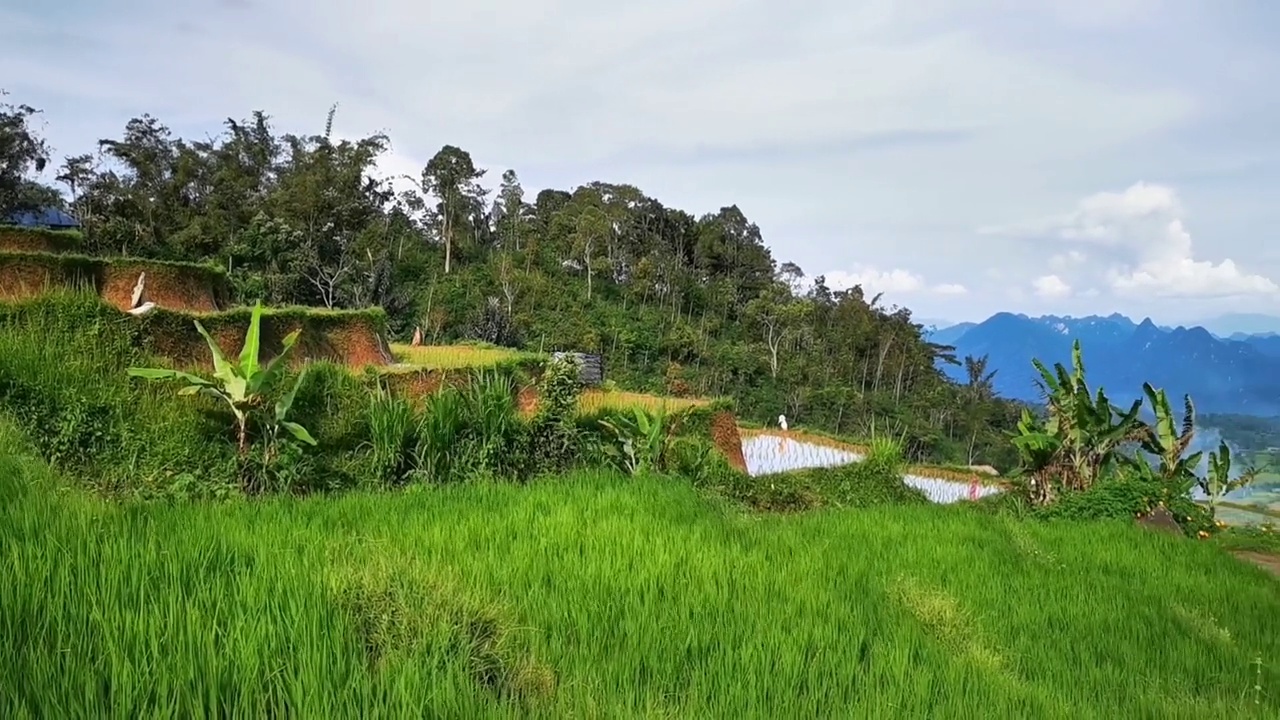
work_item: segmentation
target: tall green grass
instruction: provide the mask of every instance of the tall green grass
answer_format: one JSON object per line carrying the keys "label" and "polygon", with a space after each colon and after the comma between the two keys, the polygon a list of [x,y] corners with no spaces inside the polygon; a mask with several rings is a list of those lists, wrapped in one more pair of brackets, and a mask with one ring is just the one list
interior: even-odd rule
{"label": "tall green grass", "polygon": [[510,376],[491,371],[477,371],[464,387],[447,386],[424,398],[421,413],[410,417],[411,428],[410,474],[417,480],[434,483],[461,481],[482,476],[520,479],[528,469],[522,462],[528,437],[527,425],[520,415],[516,402],[514,381]]}
{"label": "tall green grass", "polygon": [[668,481],[585,473],[532,485],[452,484],[406,494],[366,493],[207,504],[108,504],[64,487],[6,423],[0,442],[0,717],[600,717],[1263,718],[1280,716],[1280,594],[1274,580],[1209,545],[1142,531],[1127,523],[1028,523],[929,504],[749,517],[704,501],[692,488]]}

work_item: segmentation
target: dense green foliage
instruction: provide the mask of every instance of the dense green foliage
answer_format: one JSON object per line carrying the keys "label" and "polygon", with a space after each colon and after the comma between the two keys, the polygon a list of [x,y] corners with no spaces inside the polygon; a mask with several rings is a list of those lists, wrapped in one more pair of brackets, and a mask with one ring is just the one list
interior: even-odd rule
{"label": "dense green foliage", "polygon": [[11,213],[35,210],[48,204],[62,202],[57,192],[32,179],[32,175],[43,171],[51,159],[51,149],[36,128],[39,110],[28,105],[8,102],[8,92],[0,87],[0,218],[7,218]]}
{"label": "dense green foliage", "polygon": [[1001,434],[1015,423],[1018,409],[990,393],[990,374],[980,372],[964,387],[945,380],[935,366],[939,359],[958,363],[944,348],[926,342],[907,309],[882,306],[858,287],[835,292],[791,263],[777,263],[755,224],[735,205],[698,216],[668,207],[631,185],[596,182],[569,191],[548,189],[527,197],[514,170],[505,170],[494,195],[481,184],[486,175],[461,148],[445,145],[403,193],[376,175],[376,164],[390,142],[380,134],[355,141],[333,140],[328,125],[319,135],[278,134],[264,113],[255,113],[246,122],[228,120],[224,134],[208,140],[178,139],[154,116],[131,119],[120,138],[100,141],[101,155],[68,156],[56,175],[85,231],[82,253],[209,262],[227,270],[238,302],[347,308],[385,307],[393,337],[404,340],[419,326],[430,343],[468,338],[545,350],[577,350],[603,353],[609,375],[623,387],[678,395],[735,396],[741,416],[763,422],[784,412],[795,422],[844,434],[867,435],[872,426],[903,436],[912,459],[1012,466],[1016,457]]}
{"label": "dense green foliage", "polygon": [[[1143,390],[1155,419],[1151,424],[1141,419],[1142,400],[1135,401],[1126,411],[1113,405],[1102,388],[1090,391],[1080,342],[1074,342],[1071,369],[1059,362],[1052,370],[1037,360],[1034,364],[1040,375],[1047,409],[1041,418],[1025,410],[1011,439],[1021,458],[1016,476],[1018,500],[1002,499],[989,503],[993,508],[1028,500],[1038,517],[1087,519],[1126,518],[1143,515],[1161,506],[1169,511],[1187,535],[1207,534],[1215,530],[1213,504],[1229,491],[1251,484],[1259,474],[1254,468],[1232,469],[1231,449],[1224,441],[1208,455],[1208,471],[1200,476],[1196,471],[1205,452],[1191,452],[1196,426],[1195,406],[1190,397],[1184,397],[1181,419],[1175,413],[1165,391],[1144,383]],[[1190,490],[1197,486],[1210,497],[1208,509],[1193,502]]]}
{"label": "dense green foliage", "polygon": [[207,343],[213,367],[213,379],[170,368],[129,367],[129,376],[152,380],[177,380],[185,383],[178,395],[210,397],[231,412],[235,420],[238,453],[243,457],[249,450],[249,431],[251,426],[267,431],[268,445],[275,445],[279,430],[287,431],[294,439],[312,446],[318,444],[303,426],[287,418],[299,388],[305,381],[305,369],[299,374],[292,387],[282,395],[268,412],[264,394],[283,372],[302,330],[295,329],[283,338],[280,351],[268,359],[260,358],[263,308],[260,302],[254,306],[238,358],[233,363],[223,349],[198,320],[193,322],[197,331]]}

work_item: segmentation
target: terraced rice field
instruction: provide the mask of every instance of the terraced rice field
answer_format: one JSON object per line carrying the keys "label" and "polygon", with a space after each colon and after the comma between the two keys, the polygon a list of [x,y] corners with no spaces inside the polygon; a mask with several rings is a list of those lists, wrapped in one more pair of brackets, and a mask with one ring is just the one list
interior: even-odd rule
{"label": "terraced rice field", "polygon": [[[1280,486],[1273,484],[1275,476],[1267,473],[1265,484],[1251,486],[1228,493],[1218,506],[1217,515],[1219,519],[1230,525],[1259,525],[1268,523],[1280,525]],[[1193,498],[1201,502],[1206,502],[1205,494],[1197,488],[1193,493]]]}
{"label": "terraced rice field", "polygon": [[501,347],[477,345],[456,345],[414,346],[403,344],[391,344],[393,356],[397,362],[418,367],[440,370],[490,367],[505,361],[514,360],[526,355],[520,351]]}
{"label": "terraced rice field", "polygon": [[819,443],[808,437],[741,430],[743,452],[749,474],[754,476],[822,467],[835,467],[861,461],[866,454],[853,446],[839,447],[835,442]]}
{"label": "terraced rice field", "polygon": [[626,391],[590,389],[580,394],[578,404],[580,412],[589,413],[605,410],[623,410],[638,407],[649,412],[676,412],[683,409],[708,404],[708,400],[696,398],[678,398]]}
{"label": "terraced rice field", "polygon": [[909,473],[902,478],[905,484],[923,491],[931,501],[941,504],[947,504],[967,500],[976,500],[1002,491],[998,486],[984,484],[977,482],[963,482],[935,478]]}
{"label": "terraced rice field", "polygon": [[[743,436],[742,445],[748,473],[754,476],[822,467],[835,467],[862,461],[867,449],[827,438],[796,432],[766,431],[743,428],[739,431]],[[999,492],[998,485],[980,481],[977,475],[970,481],[955,480],[948,477],[932,477],[928,468],[915,468],[904,476],[903,483],[923,491],[934,503],[945,504],[966,500],[974,500]],[[947,470],[938,474],[955,475]]]}

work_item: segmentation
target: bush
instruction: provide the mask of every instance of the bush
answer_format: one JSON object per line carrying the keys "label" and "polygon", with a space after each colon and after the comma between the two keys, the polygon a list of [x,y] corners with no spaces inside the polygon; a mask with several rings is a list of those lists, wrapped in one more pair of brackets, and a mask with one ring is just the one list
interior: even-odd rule
{"label": "bush", "polygon": [[[248,450],[237,454],[237,438],[229,407],[203,395],[179,396],[174,387],[130,380],[127,368],[156,364],[142,340],[149,325],[109,307],[91,293],[59,292],[20,304],[0,306],[0,410],[29,429],[42,454],[74,477],[103,490],[153,498],[215,498],[238,494],[240,485],[276,492],[310,492],[462,481],[479,476],[521,481],[579,466],[607,464],[600,419],[622,416],[613,411],[586,418],[578,416],[579,375],[572,361],[549,363],[541,375],[539,411],[526,422],[519,414],[515,390],[529,370],[522,362],[473,372],[466,382],[449,385],[421,398],[406,397],[391,390],[392,378],[374,373],[355,374],[332,362],[311,362],[296,390],[290,415],[306,426],[317,446],[303,446],[283,434],[273,437],[255,422],[247,425]],[[722,405],[680,412],[668,428],[670,440],[657,471],[678,474],[703,487],[733,486],[741,477],[709,443],[710,420]],[[294,387],[298,374],[287,370],[274,377],[260,393],[273,401]]]}
{"label": "bush", "polygon": [[1095,520],[1118,519],[1131,520],[1160,506],[1168,509],[1186,535],[1195,536],[1201,531],[1211,532],[1216,529],[1211,511],[1193,501],[1190,494],[1194,479],[1171,481],[1140,477],[1126,471],[1118,471],[1101,479],[1085,491],[1063,493],[1055,503],[1035,510],[1033,515],[1045,519]]}
{"label": "bush", "polygon": [[530,422],[523,457],[527,464],[527,475],[563,471],[581,462],[586,441],[577,424],[577,402],[582,389],[578,365],[571,355],[547,363],[539,382],[539,403],[537,412]]}
{"label": "bush", "polygon": [[[105,305],[91,293],[60,292],[18,305],[0,307],[0,408],[28,428],[46,458],[95,487],[153,497],[220,497],[239,484],[279,492],[314,492],[364,486],[388,487],[411,482],[454,482],[478,475],[524,480],[539,472],[563,469],[582,461],[582,437],[573,423],[577,396],[576,370],[551,370],[542,379],[544,398],[539,414],[526,424],[518,414],[515,379],[525,368],[517,365],[477,372],[461,387],[448,387],[423,399],[420,406],[368,383],[375,375],[356,376],[335,363],[311,362],[293,400],[291,415],[305,422],[318,446],[305,448],[285,435],[270,437],[256,424],[248,425],[248,451],[237,455],[234,425],[227,406],[200,395],[181,397],[170,387],[129,380],[126,368],[154,364],[140,340],[144,324]],[[263,397],[279,398],[296,383],[297,372],[283,372],[263,388]]]}

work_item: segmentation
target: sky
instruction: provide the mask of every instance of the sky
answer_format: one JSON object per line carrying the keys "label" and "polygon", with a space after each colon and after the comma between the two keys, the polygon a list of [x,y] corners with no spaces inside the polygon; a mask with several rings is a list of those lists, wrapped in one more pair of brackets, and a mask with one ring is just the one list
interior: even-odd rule
{"label": "sky", "polygon": [[45,110],[46,134],[60,156],[90,151],[100,137],[117,137],[128,119],[148,111],[185,137],[217,134],[224,120],[264,109],[283,132],[320,132],[329,106],[338,103],[335,132],[349,138],[387,131],[394,149],[380,164],[386,175],[416,174],[444,143],[469,150],[494,188],[504,169],[514,168],[529,194],[598,180],[633,184],[664,203],[699,215],[735,203],[758,225],[773,254],[838,289],[857,283],[924,319],[978,321],[998,311],[1079,315],[1118,312],[1177,324],[1234,312],[1280,314],[1280,132],[1280,10],[1280,4],[1259,0],[814,0],[795,5],[763,0],[663,0],[612,4],[586,0],[363,0],[66,0],[44,3],[0,0],[0,82],[11,98]]}

